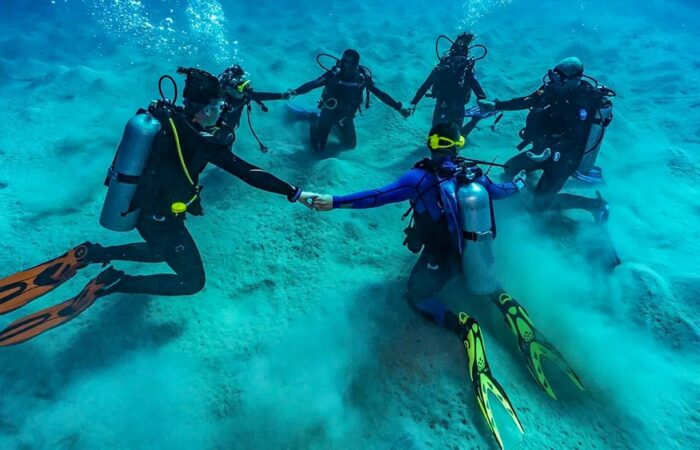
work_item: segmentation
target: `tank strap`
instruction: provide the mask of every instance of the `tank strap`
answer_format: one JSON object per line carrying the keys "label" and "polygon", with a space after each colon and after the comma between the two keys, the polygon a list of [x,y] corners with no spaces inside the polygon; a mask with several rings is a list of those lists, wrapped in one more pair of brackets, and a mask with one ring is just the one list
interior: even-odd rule
{"label": "tank strap", "polygon": [[120,173],[114,172],[113,167],[112,169],[111,167],[110,172],[114,174],[117,181],[122,182],[120,183],[132,184],[136,185],[139,184],[141,178],[140,176],[128,175]]}

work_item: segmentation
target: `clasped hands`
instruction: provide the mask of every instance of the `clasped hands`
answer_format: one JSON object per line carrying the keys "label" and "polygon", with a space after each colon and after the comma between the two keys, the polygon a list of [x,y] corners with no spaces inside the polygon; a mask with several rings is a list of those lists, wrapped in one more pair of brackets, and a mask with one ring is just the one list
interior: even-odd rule
{"label": "clasped hands", "polygon": [[328,211],[333,209],[333,199],[332,195],[326,194],[320,194],[311,192],[303,191],[299,197],[298,202],[310,209],[313,209],[317,211]]}

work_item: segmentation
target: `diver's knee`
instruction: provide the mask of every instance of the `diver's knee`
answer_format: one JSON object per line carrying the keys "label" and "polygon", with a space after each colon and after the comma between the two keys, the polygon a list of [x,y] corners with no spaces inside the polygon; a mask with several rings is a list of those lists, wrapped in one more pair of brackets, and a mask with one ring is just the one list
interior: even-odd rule
{"label": "diver's knee", "polygon": [[181,278],[180,284],[182,291],[182,295],[192,295],[196,294],[200,292],[204,289],[206,282],[206,275],[202,272],[201,274],[191,275],[186,275]]}

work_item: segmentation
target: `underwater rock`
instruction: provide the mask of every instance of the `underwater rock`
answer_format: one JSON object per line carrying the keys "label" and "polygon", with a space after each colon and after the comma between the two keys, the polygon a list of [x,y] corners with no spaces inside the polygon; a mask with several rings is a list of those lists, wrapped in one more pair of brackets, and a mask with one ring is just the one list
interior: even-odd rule
{"label": "underwater rock", "polygon": [[671,348],[678,349],[692,348],[700,344],[700,329],[689,320],[683,306],[674,295],[668,283],[661,275],[645,265],[639,264],[629,264],[619,268],[618,272],[623,290],[626,294],[623,298],[628,301],[629,315],[631,320]]}
{"label": "underwater rock", "polygon": [[674,175],[695,178],[700,176],[700,164],[691,160],[691,158],[683,148],[671,147],[665,152],[668,158],[666,164]]}

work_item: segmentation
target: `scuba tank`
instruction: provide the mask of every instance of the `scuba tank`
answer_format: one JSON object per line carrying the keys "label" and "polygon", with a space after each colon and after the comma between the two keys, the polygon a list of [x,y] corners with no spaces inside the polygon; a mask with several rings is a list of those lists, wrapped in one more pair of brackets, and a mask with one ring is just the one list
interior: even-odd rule
{"label": "scuba tank", "polygon": [[609,99],[605,99],[601,107],[597,110],[590,130],[582,160],[577,170],[573,176],[577,179],[591,183],[602,181],[602,174],[599,168],[596,168],[595,164],[604,138],[606,128],[613,119],[613,107],[612,103]]}
{"label": "scuba tank", "polygon": [[109,169],[105,184],[108,188],[100,219],[100,224],[107,229],[114,231],[130,231],[134,229],[138,221],[140,210],[132,210],[131,205],[146,163],[150,155],[153,142],[161,127],[160,122],[148,113],[142,113],[134,116],[127,123],[113,163]]}
{"label": "scuba tank", "polygon": [[501,288],[497,279],[495,263],[495,257],[493,251],[493,240],[495,236],[495,223],[492,205],[488,192],[483,186],[475,182],[460,186],[457,192],[457,199],[460,211],[461,224],[465,245],[461,255],[466,286],[467,290],[473,294],[482,295],[490,294]]}
{"label": "scuba tank", "polygon": [[[153,143],[161,128],[161,123],[147,111],[141,109],[127,123],[114,159],[104,183],[108,188],[99,221],[102,226],[109,230],[125,232],[133,230],[138,221],[141,210],[132,208],[132,203],[145,167],[151,153]],[[172,77],[165,75],[158,80],[158,87],[162,100],[156,103],[164,105],[174,105],[177,98],[177,85]],[[174,97],[172,101],[166,99],[161,85],[164,79],[168,79],[172,82],[174,89]]]}

